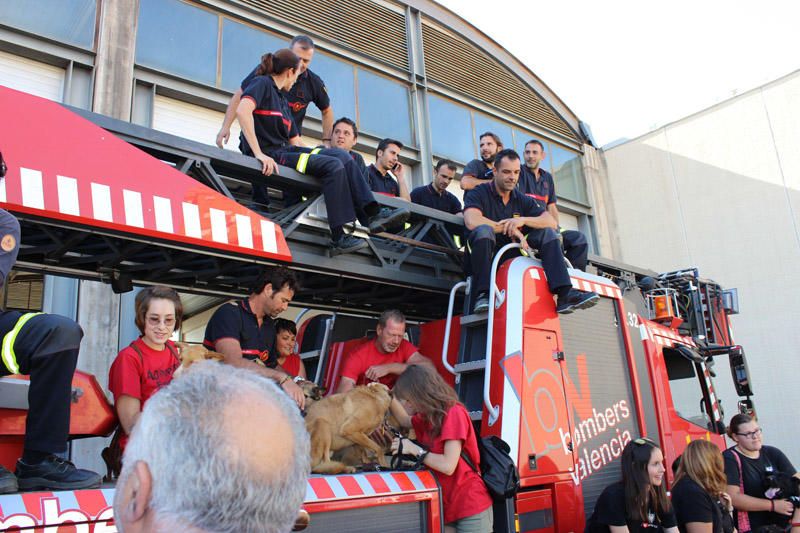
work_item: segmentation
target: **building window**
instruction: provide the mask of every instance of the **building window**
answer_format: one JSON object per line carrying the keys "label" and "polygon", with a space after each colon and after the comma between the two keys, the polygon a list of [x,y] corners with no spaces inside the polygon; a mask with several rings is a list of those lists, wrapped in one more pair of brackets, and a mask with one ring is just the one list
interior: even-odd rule
{"label": "building window", "polygon": [[240,87],[241,82],[259,63],[262,55],[287,47],[288,43],[284,39],[249,26],[224,18],[223,23],[222,35],[221,88],[233,92]]}
{"label": "building window", "polygon": [[405,85],[362,69],[358,69],[358,95],[359,129],[378,137],[390,137],[409,145],[413,144],[408,89]]}
{"label": "building window", "polygon": [[475,158],[477,153],[473,138],[470,111],[466,108],[453,103],[443,98],[428,94],[428,103],[433,152],[438,156],[452,159],[464,163],[468,162]]}
{"label": "building window", "polygon": [[554,144],[550,144],[551,151],[549,153],[552,171],[558,197],[564,198],[584,204],[588,203],[585,179],[583,173],[583,168],[581,155],[577,152],[573,152]]}
{"label": "building window", "polygon": [[[347,117],[355,121],[357,117],[356,112],[354,73],[354,66],[318,51],[315,51],[310,68],[315,73],[324,81],[336,118]],[[322,115],[315,106],[309,105],[307,109],[307,115],[319,119]]]}
{"label": "building window", "polygon": [[479,136],[486,132],[491,132],[499,136],[505,148],[513,148],[513,137],[511,127],[505,124],[480,113],[474,112],[475,132],[475,140],[476,146],[480,146]]}
{"label": "building window", "polygon": [[0,1],[0,20],[3,24],[79,47],[87,49],[93,49],[95,28],[96,10],[96,0],[25,0],[25,2],[8,1]]}
{"label": "building window", "polygon": [[[141,65],[153,68],[212,86],[216,85],[217,61],[217,44],[219,17],[213,13],[177,0],[140,0],[139,20],[136,47],[136,62]],[[255,65],[258,56],[256,52],[249,56]]]}

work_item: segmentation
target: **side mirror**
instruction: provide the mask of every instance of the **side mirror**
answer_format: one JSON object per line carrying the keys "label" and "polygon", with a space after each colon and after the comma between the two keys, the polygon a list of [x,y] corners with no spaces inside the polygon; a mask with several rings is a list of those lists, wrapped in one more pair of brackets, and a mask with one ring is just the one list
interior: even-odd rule
{"label": "side mirror", "polygon": [[729,361],[733,380],[737,395],[744,397],[748,397],[753,395],[748,367],[744,351],[741,346],[733,346],[729,353]]}

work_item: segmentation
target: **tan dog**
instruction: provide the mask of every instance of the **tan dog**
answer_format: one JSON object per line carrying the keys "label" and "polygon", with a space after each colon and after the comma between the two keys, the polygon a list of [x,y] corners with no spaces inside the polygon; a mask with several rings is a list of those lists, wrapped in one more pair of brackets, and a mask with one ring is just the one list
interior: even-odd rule
{"label": "tan dog", "polygon": [[345,472],[352,473],[356,469],[339,461],[332,460],[332,453],[354,444],[373,452],[382,466],[388,466],[380,446],[370,438],[370,434],[380,427],[392,401],[388,388],[381,383],[371,383],[365,386],[358,386],[346,393],[329,396],[315,403],[308,408],[305,423],[311,439],[311,466],[313,473],[332,474]]}
{"label": "tan dog", "polygon": [[217,352],[210,351],[202,345],[196,344],[191,345],[183,342],[176,343],[181,362],[181,365],[174,371],[173,378],[179,377],[181,373],[186,371],[193,363],[203,360],[211,360],[224,362],[224,355]]}
{"label": "tan dog", "polygon": [[326,387],[321,387],[310,381],[304,380],[297,383],[306,397],[306,401],[305,405],[307,410],[312,403],[320,401],[324,396],[327,391]]}

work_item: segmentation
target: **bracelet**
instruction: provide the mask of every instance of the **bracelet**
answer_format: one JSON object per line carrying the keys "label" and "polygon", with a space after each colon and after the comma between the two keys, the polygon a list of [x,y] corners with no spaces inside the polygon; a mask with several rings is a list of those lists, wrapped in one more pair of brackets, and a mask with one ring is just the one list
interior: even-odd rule
{"label": "bracelet", "polygon": [[429,453],[429,450],[422,448],[422,450],[418,456],[417,457],[417,461],[420,465],[423,464],[425,459]]}
{"label": "bracelet", "polygon": [[330,138],[324,138],[321,140],[325,141],[329,141],[332,139]]}
{"label": "bracelet", "polygon": [[771,512],[775,513],[775,507],[774,500],[770,500],[771,506]]}
{"label": "bracelet", "polygon": [[292,377],[288,374],[286,374],[282,380],[278,382],[279,386],[282,386],[285,382],[291,378]]}

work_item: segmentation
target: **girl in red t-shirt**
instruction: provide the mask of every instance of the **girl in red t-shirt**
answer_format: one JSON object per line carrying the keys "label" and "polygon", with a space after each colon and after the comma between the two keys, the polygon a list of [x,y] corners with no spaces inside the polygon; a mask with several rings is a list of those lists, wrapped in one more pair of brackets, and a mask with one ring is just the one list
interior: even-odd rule
{"label": "girl in red t-shirt", "polygon": [[[403,453],[421,456],[423,464],[431,469],[441,486],[446,533],[487,532],[492,530],[492,500],[481,478],[461,457],[462,450],[478,469],[480,459],[475,431],[466,408],[459,402],[455,392],[434,369],[426,365],[410,365],[398,378],[393,390],[395,400],[392,404],[392,413],[403,427],[414,429],[421,447],[407,439],[402,439]],[[400,439],[394,439],[391,452],[396,453]]]}
{"label": "girl in red t-shirt", "polygon": [[303,379],[307,379],[306,371],[301,358],[295,351],[295,346],[297,330],[295,322],[287,319],[278,318],[274,321],[274,325],[276,332],[276,340],[277,362],[279,366],[285,370],[285,372],[293,376],[298,376]]}
{"label": "girl in red t-shirt", "polygon": [[174,343],[169,340],[176,328],[180,327],[182,316],[182,305],[178,293],[173,289],[162,286],[144,288],[135,297],[135,322],[141,334],[131,345],[121,350],[112,365],[109,374],[109,388],[114,395],[116,411],[124,434],[120,442],[123,449],[146,401],[158,390],[172,380],[173,373],[180,363]]}

